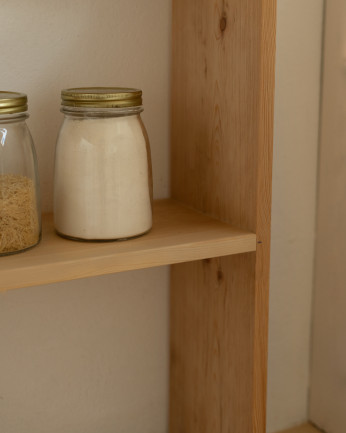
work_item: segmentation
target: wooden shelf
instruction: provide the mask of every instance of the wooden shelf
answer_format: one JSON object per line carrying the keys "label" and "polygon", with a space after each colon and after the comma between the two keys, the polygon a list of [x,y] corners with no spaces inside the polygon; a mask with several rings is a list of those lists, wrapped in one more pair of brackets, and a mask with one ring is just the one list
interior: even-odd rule
{"label": "wooden shelf", "polygon": [[[266,405],[270,235],[271,185],[276,17],[276,0],[245,1],[241,0],[172,0],[172,43],[170,116],[171,188],[172,199],[155,203],[153,231],[143,237],[125,242],[101,243],[83,243],[62,239],[55,234],[51,217],[45,218],[42,243],[30,251],[9,257],[0,257],[0,291],[4,290],[171,264],[170,307],[170,357],[169,433],[231,432],[236,433],[266,433]],[[179,202],[201,212],[196,212],[182,206]],[[233,228],[227,222],[249,231]],[[18,413],[24,420],[26,414]],[[213,215],[218,221],[205,215]]]}
{"label": "wooden shelf", "polygon": [[276,432],[279,433],[320,433],[322,432],[309,423],[306,423],[306,424],[290,429],[284,431]]}
{"label": "wooden shelf", "polygon": [[55,234],[53,227],[53,220],[51,214],[43,219],[43,238],[40,245],[27,252],[0,258],[0,290],[5,290],[113,273],[215,257],[248,252],[256,250],[256,238],[255,234],[236,229],[228,225],[191,210],[172,200],[161,200],[154,203],[154,223],[152,231],[146,235],[132,240],[117,242],[98,243],[78,242],[64,239]]}

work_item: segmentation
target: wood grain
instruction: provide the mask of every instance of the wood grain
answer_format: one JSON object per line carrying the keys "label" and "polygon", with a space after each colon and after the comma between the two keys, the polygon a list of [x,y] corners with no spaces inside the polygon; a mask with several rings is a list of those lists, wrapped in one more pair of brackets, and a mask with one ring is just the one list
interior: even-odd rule
{"label": "wood grain", "polygon": [[55,234],[51,216],[45,219],[43,237],[41,244],[30,251],[15,255],[0,258],[0,290],[5,290],[112,273],[135,269],[139,269],[211,257],[254,251],[256,247],[256,236],[243,230],[235,228],[187,208],[172,200],[161,200],[154,203],[154,223],[152,231],[148,234],[136,239],[121,242],[99,243],[78,242],[64,239]]}
{"label": "wood grain", "polygon": [[271,211],[272,177],[273,138],[275,64],[276,16],[276,2],[272,0],[262,0],[260,40],[260,71],[258,115],[257,170],[256,221],[256,228],[258,247],[256,255],[256,270],[254,300],[254,349],[253,358],[254,362],[253,371],[253,422],[252,431],[258,433],[264,433],[266,428],[266,406],[268,335],[269,293],[270,247]]}
{"label": "wood grain", "polygon": [[275,0],[198,0],[193,1],[173,0],[172,120],[172,197],[219,219],[257,233],[258,239],[257,253],[211,260],[207,262],[189,263],[173,266],[171,274],[171,385],[170,428],[172,433],[199,433],[203,432],[228,433],[265,433],[268,296],[270,229],[275,33]]}
{"label": "wood grain", "polygon": [[253,380],[252,376],[253,356],[253,304],[255,253],[182,264],[173,266],[171,277],[171,385],[170,432],[196,432],[200,433],[221,432],[250,432],[252,428],[252,392]]}

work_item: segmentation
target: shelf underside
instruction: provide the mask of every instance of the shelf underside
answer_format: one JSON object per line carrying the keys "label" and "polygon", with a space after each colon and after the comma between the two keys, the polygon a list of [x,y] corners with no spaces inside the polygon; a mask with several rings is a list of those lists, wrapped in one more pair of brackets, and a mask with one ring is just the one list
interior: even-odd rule
{"label": "shelf underside", "polygon": [[0,257],[0,290],[4,290],[70,280],[125,271],[178,263],[247,252],[256,251],[256,238],[255,234],[236,229],[197,212],[191,210],[172,200],[159,200],[154,203],[154,219],[153,228],[150,233],[138,238],[126,241],[100,243],[78,242],[64,239],[55,234],[51,214],[43,219],[43,234],[41,244],[29,251],[11,256]]}

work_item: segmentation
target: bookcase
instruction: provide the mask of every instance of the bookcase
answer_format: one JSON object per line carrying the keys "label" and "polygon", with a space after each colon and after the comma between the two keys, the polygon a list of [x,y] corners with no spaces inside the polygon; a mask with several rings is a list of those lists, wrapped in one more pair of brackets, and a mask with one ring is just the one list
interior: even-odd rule
{"label": "bookcase", "polygon": [[2,257],[0,263],[0,291],[149,267],[171,264],[170,429],[171,433],[265,433],[268,298],[272,148],[275,41],[275,0],[173,0],[172,25],[171,126],[171,198],[154,202],[154,227],[148,235],[122,243],[78,243],[60,238],[54,233],[51,215],[43,218],[43,239],[39,246],[24,254]]}

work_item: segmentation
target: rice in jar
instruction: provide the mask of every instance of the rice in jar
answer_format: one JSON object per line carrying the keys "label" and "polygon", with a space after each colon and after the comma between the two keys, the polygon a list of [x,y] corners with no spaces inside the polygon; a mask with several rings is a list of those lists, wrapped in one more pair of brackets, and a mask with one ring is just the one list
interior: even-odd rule
{"label": "rice in jar", "polygon": [[27,95],[22,93],[5,91],[0,91],[0,256],[23,252],[37,245],[41,238],[41,214],[39,181],[36,152],[32,138],[26,122],[28,115]]}

